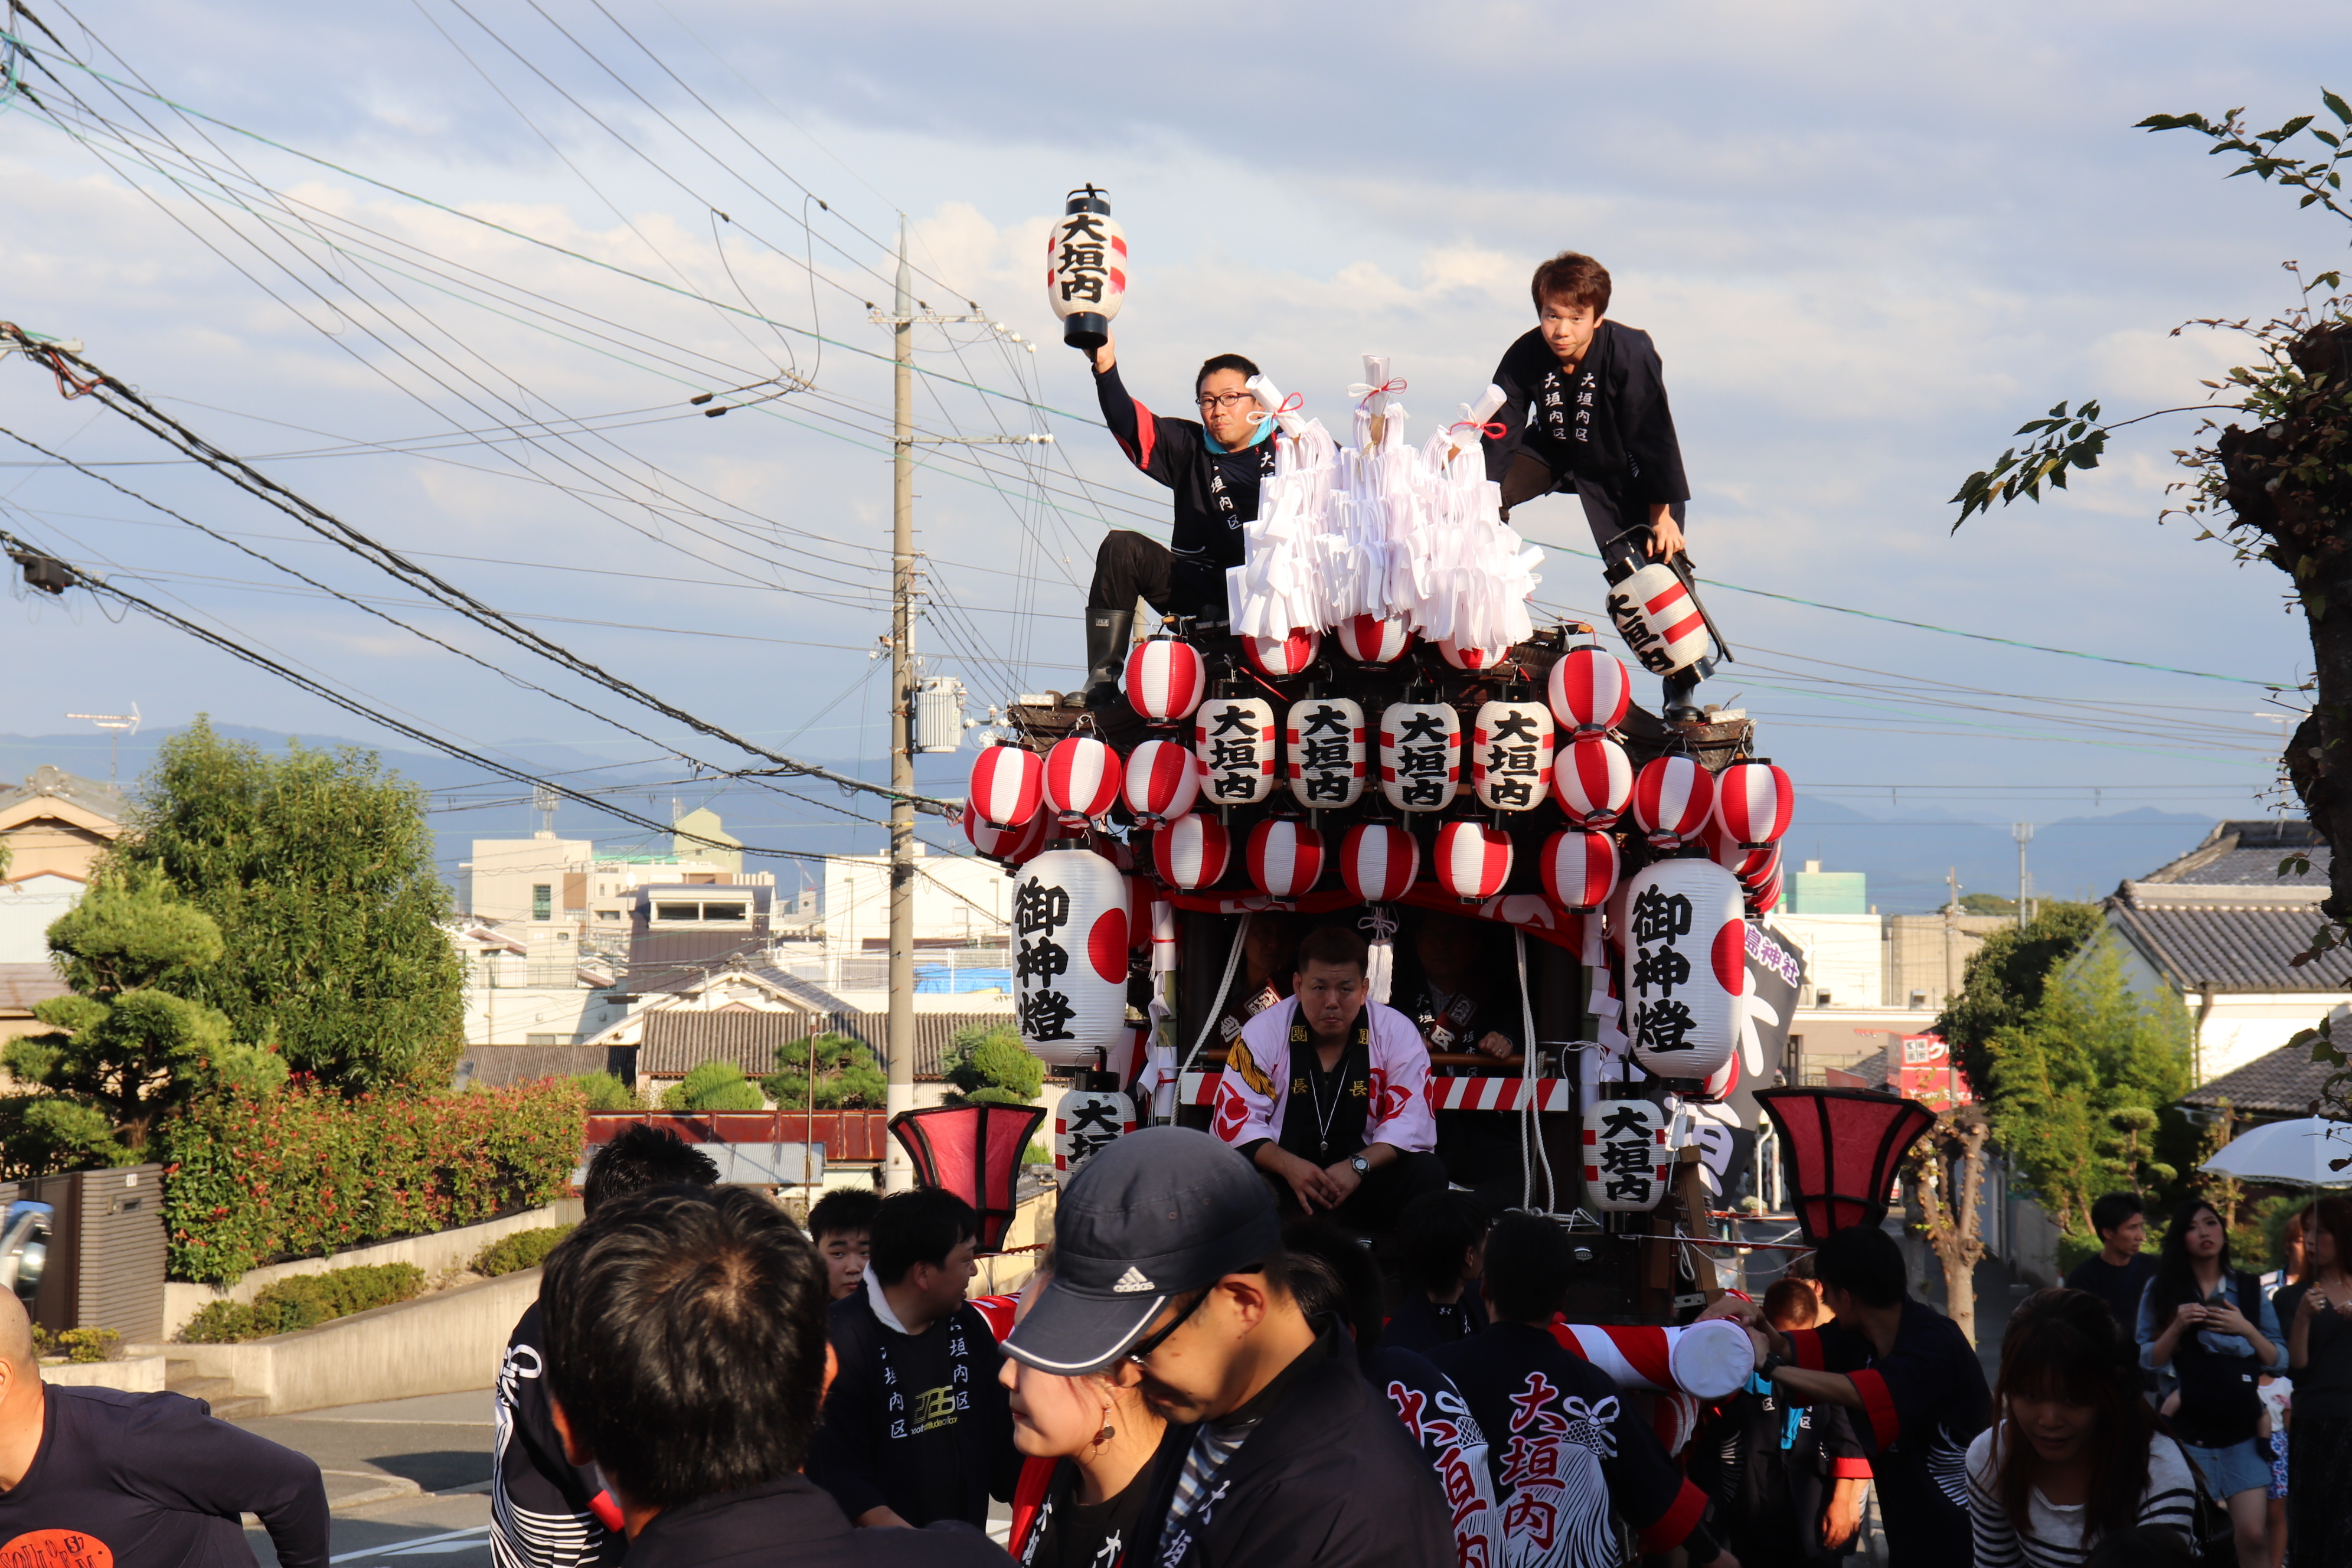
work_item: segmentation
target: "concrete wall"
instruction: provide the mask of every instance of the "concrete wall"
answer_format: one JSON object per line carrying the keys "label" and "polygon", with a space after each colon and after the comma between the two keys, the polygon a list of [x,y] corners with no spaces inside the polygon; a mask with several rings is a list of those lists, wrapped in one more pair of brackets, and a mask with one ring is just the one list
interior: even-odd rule
{"label": "concrete wall", "polygon": [[[266,1414],[284,1414],[342,1405],[488,1388],[492,1384],[517,1320],[537,1299],[541,1271],[534,1268],[341,1319],[309,1330],[242,1345],[171,1345],[170,1360],[187,1363],[195,1376],[226,1378],[235,1394],[266,1400]],[[163,1347],[134,1347],[156,1354]]]}
{"label": "concrete wall", "polygon": [[124,1357],[119,1361],[86,1363],[62,1363],[43,1365],[39,1371],[43,1383],[57,1386],[98,1387],[139,1393],[163,1392],[166,1386],[166,1363],[162,1353]]}
{"label": "concrete wall", "polygon": [[1806,963],[1806,981],[1799,1000],[1801,1006],[1822,1005],[1816,999],[1825,994],[1832,999],[1829,1005],[1876,1009],[1883,1004],[1885,952],[1880,917],[1864,913],[1816,915],[1775,913],[1772,926],[1800,948]]}
{"label": "concrete wall", "polygon": [[520,1231],[575,1223],[583,1216],[580,1200],[568,1197],[542,1208],[472,1226],[370,1246],[331,1256],[263,1267],[250,1271],[231,1286],[166,1282],[163,1334],[169,1341],[205,1305],[214,1301],[250,1302],[260,1289],[278,1280],[343,1268],[405,1262],[418,1266],[429,1278],[468,1264],[488,1245]]}

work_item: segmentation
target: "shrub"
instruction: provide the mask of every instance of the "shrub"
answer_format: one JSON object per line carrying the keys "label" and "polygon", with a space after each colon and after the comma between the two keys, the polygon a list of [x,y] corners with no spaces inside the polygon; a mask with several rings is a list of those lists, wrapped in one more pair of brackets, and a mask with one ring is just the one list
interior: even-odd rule
{"label": "shrub", "polygon": [[572,1233],[575,1226],[569,1226],[541,1227],[517,1232],[486,1247],[474,1259],[471,1268],[478,1274],[495,1277],[539,1266],[556,1245]]}
{"label": "shrub", "polygon": [[661,1097],[665,1110],[694,1111],[740,1111],[762,1110],[765,1104],[759,1088],[747,1079],[740,1066],[731,1061],[713,1060],[698,1065]]}
{"label": "shrub", "polygon": [[172,1279],[227,1284],[272,1259],[310,1256],[444,1229],[545,1204],[563,1194],[584,1144],[585,1096],[573,1081],[544,1081],[479,1092],[398,1099],[364,1095],[351,1099],[300,1082],[267,1097],[226,1093],[201,1100],[166,1122],[164,1213]]}
{"label": "shrub", "polygon": [[813,1055],[815,1062],[814,1109],[883,1109],[887,1103],[887,1083],[883,1072],[866,1044],[840,1033],[826,1033],[776,1047],[777,1072],[760,1079],[760,1089],[781,1109],[810,1110],[810,1065]]}
{"label": "shrub", "polygon": [[208,1302],[179,1334],[182,1341],[192,1343],[234,1343],[298,1331],[378,1307],[410,1300],[421,1292],[425,1280],[423,1271],[413,1264],[355,1267],[289,1278],[263,1288],[251,1303]]}
{"label": "shrub", "polygon": [[1032,1104],[1043,1087],[1044,1062],[1027,1049],[1013,1024],[968,1026],[953,1037],[942,1065],[945,1078],[961,1095],[950,1103]]}
{"label": "shrub", "polygon": [[56,1336],[55,1343],[73,1363],[94,1363],[120,1360],[122,1354],[121,1334],[112,1329],[87,1327],[65,1331]]}
{"label": "shrub", "polygon": [[586,1096],[587,1110],[591,1111],[623,1111],[645,1109],[632,1087],[611,1073],[599,1071],[577,1075],[574,1079]]}

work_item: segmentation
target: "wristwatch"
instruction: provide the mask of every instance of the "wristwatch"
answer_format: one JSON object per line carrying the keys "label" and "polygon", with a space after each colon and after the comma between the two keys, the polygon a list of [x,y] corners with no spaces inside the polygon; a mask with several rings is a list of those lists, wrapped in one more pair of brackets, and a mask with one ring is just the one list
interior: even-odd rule
{"label": "wristwatch", "polygon": [[1768,1351],[1757,1370],[1757,1375],[1768,1383],[1771,1382],[1780,1369],[1794,1363],[1776,1352]]}
{"label": "wristwatch", "polygon": [[1368,1161],[1360,1154],[1349,1156],[1349,1164],[1360,1179],[1367,1175],[1370,1168]]}

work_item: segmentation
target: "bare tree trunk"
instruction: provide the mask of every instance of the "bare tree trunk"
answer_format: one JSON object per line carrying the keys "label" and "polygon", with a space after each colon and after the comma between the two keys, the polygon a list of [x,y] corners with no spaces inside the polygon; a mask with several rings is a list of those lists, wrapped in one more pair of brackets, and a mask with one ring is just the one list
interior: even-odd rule
{"label": "bare tree trunk", "polygon": [[1925,1218],[1924,1230],[1944,1270],[1948,1314],[1973,1345],[1976,1342],[1973,1267],[1986,1255],[1978,1223],[1982,1182],[1982,1149],[1989,1130],[1980,1109],[1964,1105],[1944,1113],[1918,1157],[1916,1187]]}

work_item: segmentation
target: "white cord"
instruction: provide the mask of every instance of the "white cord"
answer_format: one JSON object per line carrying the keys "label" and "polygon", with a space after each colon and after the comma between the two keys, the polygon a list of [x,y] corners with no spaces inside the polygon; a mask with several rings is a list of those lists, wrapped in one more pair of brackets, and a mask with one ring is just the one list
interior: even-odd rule
{"label": "white cord", "polygon": [[1244,952],[1245,937],[1254,915],[1244,911],[1235,931],[1230,953],[1220,986],[1208,1010],[1204,1026],[1182,1065],[1181,1070],[1192,1070],[1222,1016],[1222,1011]]}
{"label": "white cord", "polygon": [[1523,1018],[1522,1125],[1523,1205],[1533,1209],[1534,1167],[1540,1162],[1547,1195],[1544,1214],[1557,1213],[1557,1184],[1540,1131],[1537,1101],[1538,1047],[1528,975],[1525,931],[1514,927],[1515,949]]}

